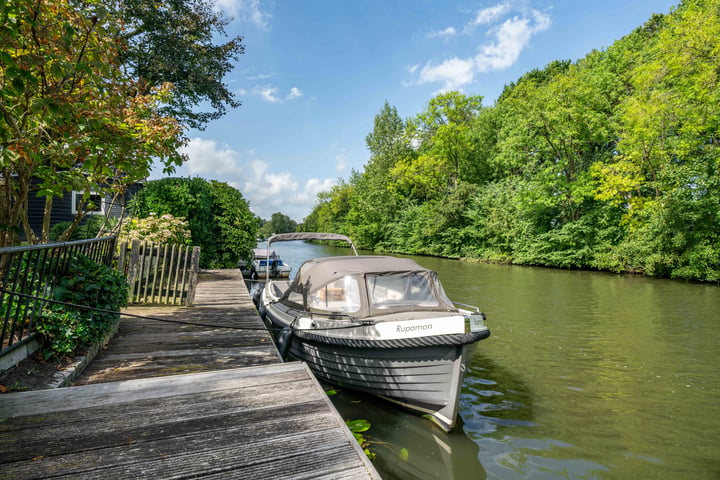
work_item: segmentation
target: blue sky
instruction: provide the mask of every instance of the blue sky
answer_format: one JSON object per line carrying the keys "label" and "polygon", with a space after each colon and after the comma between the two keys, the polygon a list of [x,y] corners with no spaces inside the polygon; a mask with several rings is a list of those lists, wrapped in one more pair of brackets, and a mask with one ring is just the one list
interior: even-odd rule
{"label": "blue sky", "polygon": [[[340,178],[348,179],[352,169],[361,171],[369,156],[364,141],[385,101],[396,107],[401,117],[409,119],[422,111],[431,97],[447,89],[484,97],[484,105],[492,105],[504,87],[528,71],[559,59],[578,60],[594,49],[603,49],[645,22],[654,13],[668,13],[677,0],[512,0],[504,1],[380,0],[217,0],[217,7],[233,18],[227,33],[244,37],[245,52],[225,80],[243,104],[202,131],[189,131],[188,162],[177,170],[174,176],[195,176],[227,182],[242,192],[253,212],[266,219],[279,211],[300,222],[311,211],[319,191],[329,190]],[[160,178],[159,170],[150,179]]]}

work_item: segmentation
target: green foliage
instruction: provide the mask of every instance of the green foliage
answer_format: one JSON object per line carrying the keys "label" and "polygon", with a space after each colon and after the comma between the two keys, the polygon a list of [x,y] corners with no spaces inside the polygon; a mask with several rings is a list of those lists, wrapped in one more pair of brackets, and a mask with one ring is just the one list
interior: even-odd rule
{"label": "green foliage", "polygon": [[[120,37],[128,46],[120,52],[120,61],[129,68],[135,77],[141,79],[145,89],[167,82],[174,84],[174,95],[163,108],[164,113],[195,129],[203,129],[208,121],[219,118],[225,113],[228,107],[234,108],[240,105],[234,94],[223,82],[224,76],[234,68],[234,62],[244,51],[241,36],[232,37],[223,43],[216,43],[225,36],[225,28],[229,22],[212,0],[166,0],[161,8],[155,3],[144,0],[105,1],[124,26]],[[211,111],[198,111],[198,104],[204,109],[211,107]]]}
{"label": "green foliage", "polygon": [[[117,219],[107,217],[100,215],[88,215],[83,222],[74,229],[67,241],[97,238],[103,232],[111,231],[118,222]],[[58,241],[61,235],[65,233],[73,224],[73,222],[67,221],[54,224],[50,229],[49,239],[52,241]]]}
{"label": "green foliage", "polygon": [[263,223],[259,231],[262,237],[267,238],[274,234],[295,232],[298,226],[297,223],[288,216],[279,212],[277,212],[272,214],[271,219]]}
{"label": "green foliage", "polygon": [[371,428],[371,423],[364,419],[356,419],[354,420],[347,420],[346,424],[358,442],[365,453],[371,460],[375,458],[375,454],[369,450],[369,442],[363,433]]}
{"label": "green foliage", "polygon": [[[51,297],[53,300],[118,312],[127,303],[128,287],[124,276],[104,265],[96,263],[84,256],[80,255],[72,259],[65,274],[58,278]],[[98,312],[59,304],[49,304],[43,311],[36,323],[36,330],[46,338],[46,343],[43,348],[43,354],[46,358],[66,356],[77,352],[103,337],[117,317],[117,313]]]}
{"label": "green foliage", "polygon": [[214,268],[235,268],[241,258],[249,259],[256,242],[258,225],[254,216],[250,211],[249,204],[238,190],[225,183],[210,180],[211,196],[214,214],[213,223],[213,233],[218,244],[217,249],[218,258],[213,259]]}
{"label": "green foliage", "polygon": [[169,214],[165,214],[159,217],[152,215],[146,218],[139,219],[135,218],[128,219],[123,225],[118,239],[118,243],[126,242],[130,243],[134,240],[138,240],[146,242],[175,244],[180,245],[191,245],[191,234],[186,221],[182,218],[176,218]]}
{"label": "green foliage", "polygon": [[527,73],[506,88],[493,106],[481,106],[481,98],[448,91],[431,99],[423,112],[404,123],[386,102],[366,140],[372,156],[364,170],[319,196],[316,208],[305,221],[304,229],[350,233],[363,248],[413,254],[435,255],[568,268],[587,268],[716,282],[720,281],[720,71],[717,67],[720,49],[720,0],[685,0],[667,15],[654,15],[647,23],[604,50],[595,50],[576,62],[561,60]]}
{"label": "green foliage", "polygon": [[[162,106],[171,100],[173,87],[165,80],[150,85],[132,76],[120,61],[120,54],[127,46],[118,12],[105,2],[91,0],[83,2],[3,2],[0,11],[0,38],[3,44],[0,59],[0,156],[0,197],[0,247],[17,243],[19,227],[23,229],[29,243],[48,242],[53,200],[71,191],[84,192],[85,201],[80,202],[74,224],[78,225],[91,206],[88,200],[90,192],[111,196],[123,192],[128,185],[147,177],[154,161],[170,169],[185,160],[178,150],[187,141],[177,118],[166,115]],[[42,231],[33,232],[28,221],[27,196],[36,196],[45,201]]]}
{"label": "green foliage", "polygon": [[239,259],[249,257],[255,244],[258,225],[249,209],[249,205],[240,192],[224,183],[196,178],[168,178],[147,182],[144,188],[133,197],[130,209],[133,215],[138,218],[168,214],[186,220],[191,233],[192,244],[201,247],[200,267],[205,268],[233,268],[237,266]]}

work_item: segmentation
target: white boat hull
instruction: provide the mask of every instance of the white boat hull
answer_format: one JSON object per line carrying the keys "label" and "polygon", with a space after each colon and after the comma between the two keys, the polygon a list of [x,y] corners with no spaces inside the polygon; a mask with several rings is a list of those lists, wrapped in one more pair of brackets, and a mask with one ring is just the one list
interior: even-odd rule
{"label": "white boat hull", "polygon": [[359,346],[351,345],[358,342],[348,338],[323,336],[301,329],[290,329],[286,313],[271,304],[265,307],[262,312],[269,326],[276,332],[279,349],[287,358],[306,362],[316,376],[327,383],[379,396],[427,417],[446,431],[451,431],[455,425],[459,398],[465,371],[472,358],[476,343],[464,344],[434,344],[429,339],[409,339],[394,346],[380,339],[375,347],[368,341],[361,341]]}

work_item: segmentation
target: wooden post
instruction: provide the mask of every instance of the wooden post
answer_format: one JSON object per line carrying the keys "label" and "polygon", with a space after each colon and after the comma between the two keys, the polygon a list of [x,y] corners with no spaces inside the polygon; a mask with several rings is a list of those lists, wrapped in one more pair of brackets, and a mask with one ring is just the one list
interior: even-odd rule
{"label": "wooden post", "polygon": [[139,266],[140,254],[140,241],[136,239],[132,241],[130,257],[130,261],[128,269],[128,282],[130,286],[130,302],[135,304],[138,300],[138,295],[139,285],[138,281],[140,264]]}
{"label": "wooden post", "polygon": [[127,250],[128,245],[127,242],[122,242],[119,247],[119,251],[117,267],[117,271],[123,275],[126,275],[125,264],[126,264]]}
{"label": "wooden post", "polygon": [[188,291],[186,299],[185,306],[191,306],[194,300],[196,287],[198,278],[200,247],[194,246],[192,252],[192,256],[191,263],[189,284]]}

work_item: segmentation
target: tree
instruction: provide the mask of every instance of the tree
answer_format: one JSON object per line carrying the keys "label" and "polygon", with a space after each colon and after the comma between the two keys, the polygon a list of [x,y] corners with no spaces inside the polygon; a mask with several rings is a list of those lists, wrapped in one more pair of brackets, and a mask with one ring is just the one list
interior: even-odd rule
{"label": "tree", "polygon": [[720,3],[716,0],[686,0],[670,15],[661,19],[655,18],[647,28],[638,33],[646,40],[643,50],[635,55],[636,64],[631,73],[629,83],[633,90],[619,109],[621,134],[616,158],[599,171],[598,197],[623,206],[629,234],[615,251],[628,269],[659,275],[717,281],[720,277],[720,213],[720,147],[720,74],[717,68],[720,46],[717,39],[720,34]]}
{"label": "tree", "polygon": [[240,192],[224,183],[197,178],[170,178],[147,182],[146,186],[132,199],[131,212],[134,217],[143,218],[151,215],[160,216],[166,214],[186,219],[191,232],[193,244],[201,247],[200,265],[204,268],[235,268],[240,258],[248,258],[255,245],[258,225],[249,209],[249,205]]}
{"label": "tree", "polygon": [[323,232],[346,233],[346,225],[348,213],[350,209],[350,200],[352,196],[352,186],[347,183],[343,180],[339,179],[338,184],[334,185],[329,192],[320,192],[318,195],[318,201],[312,212],[305,218],[302,224],[298,226],[298,231],[315,232]]}
{"label": "tree", "polygon": [[[182,124],[194,129],[203,129],[208,122],[224,115],[228,107],[237,108],[240,104],[235,95],[223,82],[224,77],[233,67],[233,63],[244,50],[241,36],[232,37],[223,43],[216,43],[218,39],[224,37],[228,20],[216,9],[215,2],[210,0],[165,0],[159,4],[145,0],[116,0],[107,3],[121,23],[119,39],[128,46],[120,54],[120,62],[131,77],[138,80],[138,92],[142,94],[166,82],[171,82],[174,88],[172,99],[160,109],[162,114],[174,118]],[[213,110],[203,112],[196,110],[199,105]]]}
{"label": "tree", "polygon": [[288,216],[279,212],[277,212],[272,214],[271,219],[263,224],[259,232],[265,237],[268,237],[274,234],[295,232],[297,228],[297,223]]}
{"label": "tree", "polygon": [[439,95],[430,100],[424,112],[420,113],[408,125],[408,133],[417,145],[417,156],[404,159],[395,166],[392,173],[397,178],[398,186],[410,194],[422,199],[434,199],[456,188],[461,180],[475,182],[478,178],[472,145],[471,124],[482,109],[482,96],[466,96],[458,92],[448,92]]}
{"label": "tree", "polygon": [[[186,143],[183,127],[201,127],[224,113],[226,106],[236,107],[238,103],[222,83],[222,77],[231,67],[230,61],[243,51],[238,37],[222,45],[214,45],[211,40],[222,34],[225,21],[206,0],[170,0],[159,5],[142,0],[103,2],[96,0],[59,2],[46,0],[29,2],[1,2],[0,7],[0,196],[0,246],[17,244],[21,228],[30,243],[48,242],[53,199],[71,191],[84,192],[74,221],[60,239],[67,238],[93,207],[91,193],[116,197],[130,184],[147,177],[154,162],[159,162],[169,173],[185,159],[177,150]],[[27,216],[28,198],[32,194],[46,199],[42,232],[31,231]],[[215,111],[195,113],[194,106],[208,103]]]}
{"label": "tree", "polygon": [[375,117],[373,130],[366,137],[366,144],[372,155],[362,172],[353,172],[349,182],[353,186],[350,207],[347,217],[347,229],[357,245],[363,248],[374,248],[378,245],[386,244],[389,236],[391,224],[398,219],[395,215],[401,202],[400,198],[390,187],[392,180],[390,172],[400,160],[414,154],[406,133],[406,122],[401,119],[396,109],[386,101],[382,109]]}
{"label": "tree", "polygon": [[[85,192],[73,229],[91,207],[90,192],[107,193],[122,190],[127,183],[147,176],[153,161],[158,160],[168,167],[181,163],[182,158],[176,151],[183,143],[182,130],[174,119],[163,117],[159,112],[159,106],[170,93],[170,85],[160,85],[141,94],[135,94],[134,82],[123,74],[116,58],[123,45],[116,42],[116,23],[101,2],[53,2],[41,1],[4,3],[0,13],[0,41],[4,47],[0,54],[0,190],[3,200],[0,209],[0,246],[18,243],[19,226],[23,227],[26,238],[32,243],[48,241],[53,198],[73,190]],[[46,198],[42,233],[32,231],[27,219],[28,194]]]}
{"label": "tree", "polygon": [[233,268],[237,266],[240,259],[249,259],[256,244],[258,224],[250,209],[249,204],[238,190],[223,182],[211,180],[210,184],[212,207],[214,214],[214,234],[219,244],[218,252],[220,257],[213,259],[214,264],[221,268]]}

